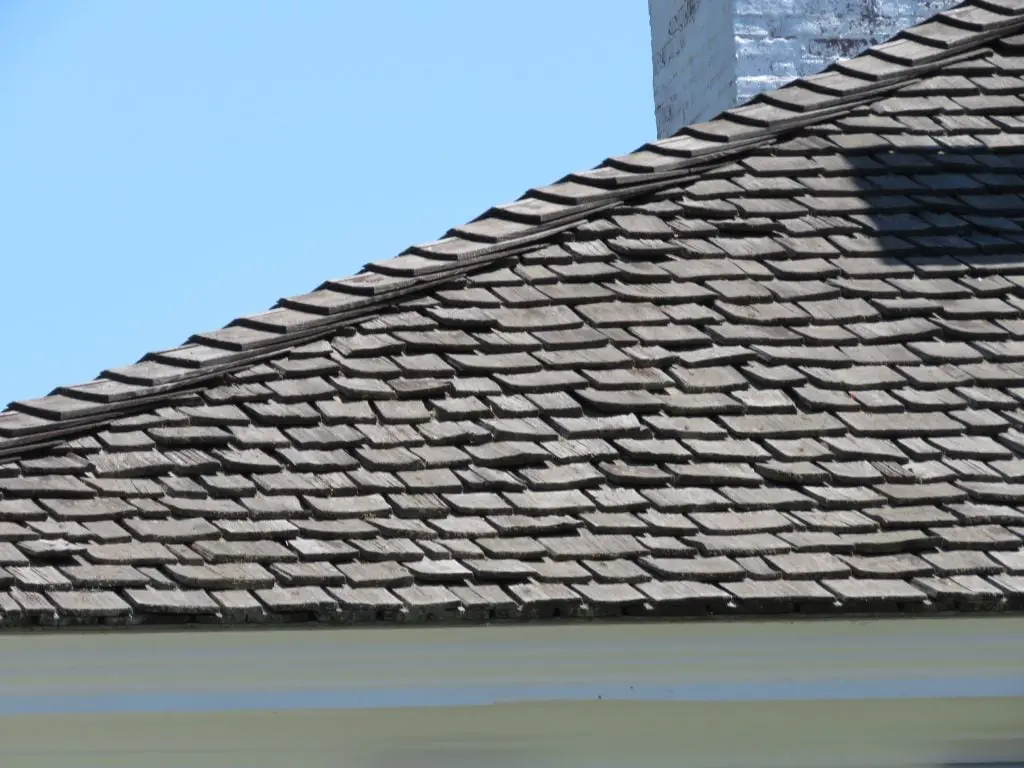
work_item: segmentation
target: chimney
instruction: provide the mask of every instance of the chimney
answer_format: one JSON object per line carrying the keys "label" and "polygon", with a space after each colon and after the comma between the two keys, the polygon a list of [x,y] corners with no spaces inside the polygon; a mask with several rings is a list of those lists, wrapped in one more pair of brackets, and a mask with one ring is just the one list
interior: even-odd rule
{"label": "chimney", "polygon": [[837,60],[848,58],[939,12],[957,6],[961,0],[648,0],[651,29],[655,109],[658,138],[670,136],[686,125],[711,118],[723,110],[747,101],[762,91],[779,87],[796,77],[815,74]]}
{"label": "chimney", "polygon": [[732,0],[648,0],[651,29],[653,77],[657,130],[659,138],[672,135],[685,125],[709,119],[734,103],[736,98],[736,56]]}

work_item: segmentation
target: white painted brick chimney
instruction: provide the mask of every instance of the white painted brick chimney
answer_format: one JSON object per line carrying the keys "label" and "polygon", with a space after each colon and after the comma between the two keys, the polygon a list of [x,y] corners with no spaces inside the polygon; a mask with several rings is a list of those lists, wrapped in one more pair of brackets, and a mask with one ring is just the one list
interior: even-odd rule
{"label": "white painted brick chimney", "polygon": [[655,112],[659,137],[670,136],[689,123],[702,121],[765,90],[777,88],[795,77],[816,73],[837,60],[851,56],[936,13],[957,5],[961,0],[648,0],[651,28]]}
{"label": "white painted brick chimney", "polygon": [[736,100],[736,52],[734,40],[732,0],[648,0],[651,23],[652,61],[656,117],[659,137],[673,133],[685,125],[709,119]]}

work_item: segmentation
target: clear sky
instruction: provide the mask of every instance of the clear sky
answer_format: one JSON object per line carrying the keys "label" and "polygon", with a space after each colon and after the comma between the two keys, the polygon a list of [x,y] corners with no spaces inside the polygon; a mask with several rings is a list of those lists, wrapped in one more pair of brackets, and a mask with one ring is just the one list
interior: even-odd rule
{"label": "clear sky", "polygon": [[281,296],[302,293],[444,232],[525,191],[634,148],[655,137],[647,5],[643,0],[212,0],[64,2],[2,0],[0,9],[0,405],[91,379],[103,369],[133,362],[145,353],[181,344],[192,333],[221,327],[233,318],[267,309]]}

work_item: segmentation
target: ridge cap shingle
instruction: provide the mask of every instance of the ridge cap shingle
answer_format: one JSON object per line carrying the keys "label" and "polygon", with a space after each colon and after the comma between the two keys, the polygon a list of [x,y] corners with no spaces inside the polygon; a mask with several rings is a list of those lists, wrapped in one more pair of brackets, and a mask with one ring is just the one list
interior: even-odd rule
{"label": "ridge cap shingle", "polygon": [[326,281],[310,293],[284,298],[268,311],[235,319],[219,330],[194,334],[180,347],[146,354],[135,364],[102,371],[95,380],[79,385],[59,387],[45,397],[13,402],[0,416],[0,460],[40,449],[193,390],[218,377],[331,334],[353,321],[476,269],[531,249],[601,212],[619,206],[639,196],[671,187],[742,157],[745,152],[778,139],[782,135],[849,112],[942,67],[977,55],[984,44],[1024,30],[1024,0],[967,0],[959,6],[936,15],[849,60],[836,63],[819,74],[795,80],[775,91],[767,92],[704,123],[686,127],[673,137],[647,143],[628,155],[610,158],[592,170],[570,174],[551,185],[530,189],[516,201],[491,208],[475,220],[449,231],[441,240],[410,247],[395,258],[369,264],[352,277]]}

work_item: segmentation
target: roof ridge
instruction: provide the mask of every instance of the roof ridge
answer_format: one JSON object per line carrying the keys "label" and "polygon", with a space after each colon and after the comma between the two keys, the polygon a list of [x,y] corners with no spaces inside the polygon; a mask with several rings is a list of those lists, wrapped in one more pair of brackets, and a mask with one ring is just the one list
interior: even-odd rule
{"label": "roof ridge", "polygon": [[180,347],[147,354],[136,364],[105,370],[91,383],[58,388],[45,397],[14,402],[0,416],[0,458],[41,448],[194,389],[205,382],[329,334],[370,313],[486,265],[508,258],[550,239],[590,217],[636,197],[678,185],[793,130],[820,122],[874,100],[940,68],[978,54],[981,45],[1024,28],[1024,0],[967,0],[959,6],[936,15],[849,60],[834,64],[819,74],[797,79],[774,91],[767,92],[704,123],[688,126],[671,138],[651,142],[626,155],[610,158],[592,170],[570,174],[552,185],[530,189],[516,201],[491,208],[471,222],[452,229],[440,240],[411,247],[395,258],[369,264],[353,277],[327,281],[310,293],[284,298],[268,311],[235,319],[222,329],[193,335]]}

